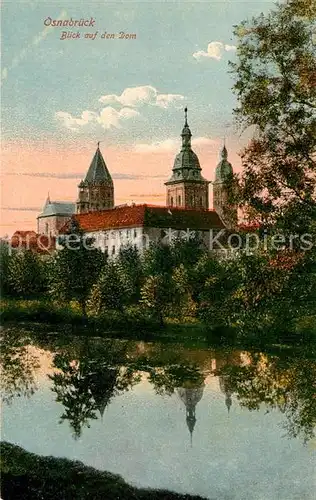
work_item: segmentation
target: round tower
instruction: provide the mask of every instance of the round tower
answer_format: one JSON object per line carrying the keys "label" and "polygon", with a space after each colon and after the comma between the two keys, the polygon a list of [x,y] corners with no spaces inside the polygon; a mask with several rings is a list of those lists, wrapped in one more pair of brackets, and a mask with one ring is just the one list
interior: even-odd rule
{"label": "round tower", "polygon": [[165,183],[166,187],[166,204],[169,206],[198,209],[209,209],[209,182],[201,174],[202,171],[198,157],[191,148],[191,140],[192,134],[187,121],[187,108],[185,108],[185,119],[184,126],[181,133],[182,142],[182,146],[174,161],[171,178]]}
{"label": "round tower", "polygon": [[227,182],[233,175],[233,171],[232,164],[228,160],[228,154],[225,143],[220,154],[220,160],[216,167],[215,174],[215,179],[213,183],[213,207],[227,227],[234,227],[237,222],[237,208],[229,203],[228,199]]}

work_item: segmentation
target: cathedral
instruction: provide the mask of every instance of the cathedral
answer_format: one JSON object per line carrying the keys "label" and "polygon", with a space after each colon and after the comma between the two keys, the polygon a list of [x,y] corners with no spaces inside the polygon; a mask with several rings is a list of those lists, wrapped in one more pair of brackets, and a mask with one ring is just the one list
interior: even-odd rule
{"label": "cathedral", "polygon": [[[192,149],[191,141],[192,135],[188,122],[187,108],[185,108],[184,124],[181,134],[181,149],[175,158],[170,178],[165,182],[166,190],[166,206],[130,204],[115,206],[114,185],[111,175],[98,145],[86,175],[79,184],[76,204],[53,202],[48,197],[42,212],[38,217],[38,233],[54,236],[69,231],[71,217],[75,218],[81,229],[95,240],[95,244],[112,256],[117,255],[121,246],[131,244],[142,250],[151,242],[166,241],[171,237],[180,237],[183,232],[198,234],[207,246],[210,231],[218,231],[231,226],[231,221],[237,218],[237,210],[233,207],[229,207],[225,181],[233,172],[232,166],[229,162],[226,146],[223,147],[220,161],[217,165],[213,185],[213,209],[209,209],[209,186],[211,182],[204,178],[198,157]],[[226,214],[230,212],[230,219],[226,219]]]}

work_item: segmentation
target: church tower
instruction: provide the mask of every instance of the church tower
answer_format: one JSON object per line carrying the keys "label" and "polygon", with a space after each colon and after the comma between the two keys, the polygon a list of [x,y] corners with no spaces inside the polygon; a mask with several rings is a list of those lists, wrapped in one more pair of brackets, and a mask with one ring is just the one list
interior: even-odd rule
{"label": "church tower", "polygon": [[237,208],[228,204],[228,196],[227,189],[225,184],[228,179],[233,175],[233,169],[231,164],[228,160],[228,154],[225,143],[221,152],[221,158],[216,168],[215,175],[215,180],[213,184],[213,207],[220,217],[226,226],[230,227],[234,227],[237,222]]}
{"label": "church tower", "polygon": [[191,149],[191,139],[192,135],[187,120],[187,108],[185,108],[185,123],[181,134],[182,140],[182,147],[180,152],[175,159],[171,178],[165,183],[167,191],[166,196],[166,206],[208,210],[209,206],[209,182],[201,176],[201,169],[198,157]]}
{"label": "church tower", "polygon": [[85,178],[79,185],[79,193],[77,203],[77,213],[84,213],[101,210],[105,210],[114,208],[114,188],[113,181],[104,160],[98,144],[97,149],[91,163]]}

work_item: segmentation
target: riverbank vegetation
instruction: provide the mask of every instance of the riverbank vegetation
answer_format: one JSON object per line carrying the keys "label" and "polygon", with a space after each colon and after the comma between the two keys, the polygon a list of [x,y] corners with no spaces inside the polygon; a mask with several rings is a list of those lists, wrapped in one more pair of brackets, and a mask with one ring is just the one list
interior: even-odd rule
{"label": "riverbank vegetation", "polygon": [[[158,336],[180,334],[184,336],[212,338],[214,342],[264,344],[268,343],[299,344],[315,340],[316,295],[315,260],[312,253],[277,252],[273,255],[260,249],[249,256],[242,252],[229,259],[222,259],[201,250],[198,240],[176,241],[170,246],[152,245],[142,257],[133,247],[123,248],[115,261],[107,259],[102,252],[81,247],[78,252],[65,247],[45,261],[30,251],[15,252],[6,258],[7,264],[3,274],[2,322],[29,321],[86,328],[98,333],[115,332],[126,332],[127,336],[137,335],[146,337],[146,331]],[[90,271],[85,269],[86,257]]]}
{"label": "riverbank vegetation", "polygon": [[139,500],[158,500],[162,499],[179,500],[203,500],[200,496],[183,495],[161,490],[140,489],[132,486],[125,482],[122,477],[117,474],[97,470],[78,461],[72,461],[64,458],[44,457],[28,452],[13,444],[1,442],[1,488],[3,500],[8,500],[20,498],[32,500],[42,499],[53,500],[60,498],[72,500],[76,499],[80,500],[89,499],[112,500],[120,498]]}
{"label": "riverbank vegetation", "polygon": [[[241,23],[235,30],[237,41],[237,58],[231,69],[235,79],[234,89],[238,103],[235,113],[242,130],[251,127],[257,132],[241,154],[242,172],[227,180],[229,203],[240,208],[253,230],[236,228],[238,248],[225,258],[203,249],[197,236],[185,241],[174,240],[169,246],[153,243],[142,256],[131,246],[122,249],[114,261],[88,243],[73,220],[72,235],[65,236],[62,249],[46,260],[29,251],[17,251],[10,255],[8,248],[2,247],[2,297],[12,299],[41,300],[25,310],[20,303],[3,302],[2,320],[23,319],[56,322],[103,324],[105,328],[146,329],[177,323],[186,325],[199,324],[217,339],[229,342],[278,343],[297,344],[316,340],[316,161],[316,87],[315,82],[316,64],[313,2],[290,1],[276,6],[271,12]],[[76,236],[77,245],[69,244],[69,238]]]}

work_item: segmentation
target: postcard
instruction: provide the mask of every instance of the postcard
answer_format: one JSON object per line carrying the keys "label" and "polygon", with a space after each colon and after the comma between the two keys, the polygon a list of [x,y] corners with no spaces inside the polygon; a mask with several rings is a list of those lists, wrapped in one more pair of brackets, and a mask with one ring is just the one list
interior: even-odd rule
{"label": "postcard", "polygon": [[0,264],[1,270],[1,362],[2,430],[1,493],[3,499],[126,499],[311,500],[315,498],[316,262],[316,12],[314,0],[218,0],[206,1],[4,0],[2,7],[2,60],[1,77],[2,139]]}

